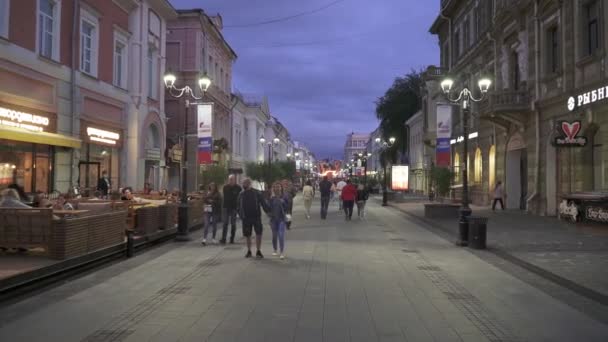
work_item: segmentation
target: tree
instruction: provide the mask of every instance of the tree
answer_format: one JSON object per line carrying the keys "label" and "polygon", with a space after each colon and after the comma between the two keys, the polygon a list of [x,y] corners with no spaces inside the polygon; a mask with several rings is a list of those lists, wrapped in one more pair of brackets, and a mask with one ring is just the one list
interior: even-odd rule
{"label": "tree", "polygon": [[388,150],[389,160],[396,161],[398,151],[407,152],[407,138],[405,134],[405,122],[417,112],[421,107],[421,87],[423,84],[421,73],[414,70],[402,77],[397,77],[385,94],[376,101],[376,115],[380,122],[380,129],[384,140],[387,141],[391,137],[395,137],[396,141],[393,147]]}
{"label": "tree", "polygon": [[219,187],[224,184],[227,180],[228,175],[228,171],[226,167],[222,165],[206,165],[204,169],[200,172],[200,183],[206,189],[211,182],[215,183]]}
{"label": "tree", "polygon": [[450,188],[450,183],[453,176],[453,173],[449,168],[433,166],[431,170],[431,180],[435,186],[435,190],[438,196],[445,196],[449,194]]}
{"label": "tree", "polygon": [[293,162],[283,161],[276,161],[270,165],[267,163],[262,163],[248,162],[245,166],[248,177],[259,182],[265,183],[267,190],[269,185],[279,180],[286,179],[291,180],[295,173],[295,166]]}

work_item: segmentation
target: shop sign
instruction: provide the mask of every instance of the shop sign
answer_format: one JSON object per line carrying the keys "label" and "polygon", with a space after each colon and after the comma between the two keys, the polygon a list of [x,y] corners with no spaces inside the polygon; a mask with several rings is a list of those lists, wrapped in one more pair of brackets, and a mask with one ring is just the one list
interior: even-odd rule
{"label": "shop sign", "polygon": [[197,107],[197,126],[198,150],[197,152],[199,164],[210,164],[213,162],[212,157],[213,146],[212,129],[213,118],[212,114],[213,108],[212,104],[199,104]]}
{"label": "shop sign", "polygon": [[42,116],[22,112],[6,108],[0,107],[0,125],[5,126],[14,127],[36,132],[43,132],[45,127],[49,126],[50,122],[49,118]]}
{"label": "shop sign", "polygon": [[575,96],[571,96],[567,101],[567,107],[569,111],[572,111],[579,107],[599,101],[608,98],[608,86],[604,86],[597,89]]}
{"label": "shop sign", "polygon": [[578,121],[570,122],[563,121],[559,123],[559,129],[561,132],[562,136],[555,138],[555,146],[585,146],[587,142],[587,137],[577,136],[581,129],[581,121],[576,120]]}
{"label": "shop sign", "polygon": [[608,208],[588,206],[586,209],[585,215],[586,219],[594,221],[603,222],[608,222]]}
{"label": "shop sign", "polygon": [[120,134],[118,133],[100,129],[91,127],[86,128],[87,135],[91,142],[97,142],[110,145],[116,145],[120,138]]}
{"label": "shop sign", "polygon": [[172,161],[176,163],[180,163],[182,160],[182,156],[183,152],[181,147],[179,144],[175,144],[170,150],[170,157]]}

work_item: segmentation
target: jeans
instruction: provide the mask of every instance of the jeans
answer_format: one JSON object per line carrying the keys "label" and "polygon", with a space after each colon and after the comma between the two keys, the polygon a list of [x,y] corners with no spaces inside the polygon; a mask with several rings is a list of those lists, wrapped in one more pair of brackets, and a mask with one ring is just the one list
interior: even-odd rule
{"label": "jeans", "polygon": [[343,206],[346,217],[350,219],[351,218],[352,218],[354,203],[354,201],[352,200],[347,200],[343,201]]}
{"label": "jeans", "polygon": [[272,239],[273,248],[276,252],[277,250],[277,238],[281,254],[283,253],[285,244],[285,240],[286,222],[282,221],[271,221]]}
{"label": "jeans", "polygon": [[327,217],[327,213],[330,200],[330,197],[328,196],[322,196],[321,199],[321,218],[324,219]]}
{"label": "jeans", "polygon": [[310,211],[312,203],[312,199],[304,199],[304,204],[307,217],[311,216],[310,215]]}
{"label": "jeans", "polygon": [[230,239],[234,241],[236,230],[236,222],[237,210],[234,208],[224,208],[223,211],[223,218],[224,216],[222,235],[222,241],[226,241],[228,230],[228,226],[230,220],[231,226],[231,235]]}
{"label": "jeans", "polygon": [[500,201],[501,209],[504,210],[504,204],[502,198],[494,198],[493,201],[492,206],[492,210],[495,210],[496,203]]}
{"label": "jeans", "polygon": [[341,193],[338,193],[337,195],[339,206],[339,211],[343,210],[343,202],[341,198]]}
{"label": "jeans", "polygon": [[206,212],[204,216],[205,222],[204,230],[203,234],[203,238],[206,239],[208,235],[209,229],[209,228],[212,224],[212,238],[215,239],[217,230],[217,222],[219,219],[219,215],[216,214],[212,212]]}
{"label": "jeans", "polygon": [[360,217],[364,217],[365,215],[365,209],[366,201],[357,201],[358,216]]}

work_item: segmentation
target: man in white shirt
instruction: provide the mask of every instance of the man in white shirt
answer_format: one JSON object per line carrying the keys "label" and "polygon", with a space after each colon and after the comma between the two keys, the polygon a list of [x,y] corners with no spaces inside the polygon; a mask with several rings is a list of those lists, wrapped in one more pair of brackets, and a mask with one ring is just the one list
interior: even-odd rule
{"label": "man in white shirt", "polygon": [[343,203],[341,195],[342,191],[342,190],[347,184],[344,180],[341,180],[337,183],[336,188],[336,192],[339,205],[339,209],[341,213],[343,209],[342,204]]}

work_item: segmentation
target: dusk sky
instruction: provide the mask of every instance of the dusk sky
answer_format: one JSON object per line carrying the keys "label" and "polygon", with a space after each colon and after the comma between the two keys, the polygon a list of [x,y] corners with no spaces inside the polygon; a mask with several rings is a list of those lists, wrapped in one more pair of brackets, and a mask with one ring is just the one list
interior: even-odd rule
{"label": "dusk sky", "polygon": [[[346,135],[351,132],[370,132],[378,126],[375,116],[375,100],[383,95],[395,77],[430,64],[437,64],[439,59],[437,39],[427,31],[438,13],[440,0],[340,0],[170,0],[177,9],[201,8],[211,15],[220,13],[225,23],[223,34],[238,56],[233,72],[233,88],[243,93],[268,96],[271,111],[290,131],[293,139],[304,143],[312,149],[318,158],[341,158]],[[248,25],[311,11],[328,5],[332,5],[313,14],[266,25]]]}

